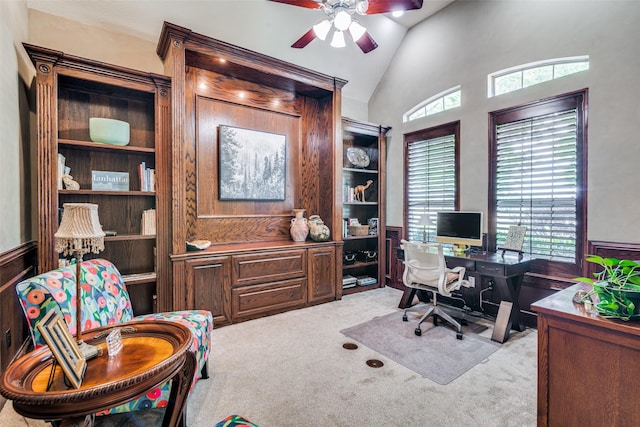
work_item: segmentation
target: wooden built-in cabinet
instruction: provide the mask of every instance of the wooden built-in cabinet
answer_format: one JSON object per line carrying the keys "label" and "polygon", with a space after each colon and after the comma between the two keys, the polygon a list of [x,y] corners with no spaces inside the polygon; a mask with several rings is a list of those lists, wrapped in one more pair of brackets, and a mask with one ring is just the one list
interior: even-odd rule
{"label": "wooden built-in cabinet", "polygon": [[[171,187],[173,199],[170,258],[172,263],[174,307],[178,309],[204,309],[212,311],[217,325],[245,320],[341,298],[342,219],[340,182],[342,169],[341,90],[345,81],[250,51],[165,22],[156,51],[165,65],[166,74],[172,76],[172,156]],[[234,201],[220,196],[220,130],[222,125],[285,136],[285,188],[283,200],[249,200],[240,194]],[[306,216],[319,215],[332,232],[328,242],[292,242],[289,230],[294,209],[304,209]],[[185,243],[194,240],[209,240],[212,246],[200,252],[188,252]]]}
{"label": "wooden built-in cabinet", "polygon": [[[342,214],[343,220],[342,229],[344,244],[343,271],[344,277],[360,279],[367,277],[375,279],[375,283],[364,285],[349,283],[343,288],[343,293],[347,294],[385,286],[386,280],[385,264],[386,256],[385,208],[386,156],[386,134],[391,128],[343,118],[342,153]],[[369,226],[369,232],[365,235],[355,235],[350,232],[349,225],[354,219],[364,226]],[[361,185],[366,186],[363,197],[357,197],[353,190]]]}
{"label": "wooden built-in cabinet", "polygon": [[[117,235],[105,237],[105,250],[99,254],[87,254],[84,258],[101,257],[111,260],[123,275],[130,294],[135,314],[141,314],[171,308],[172,304],[168,278],[169,199],[168,193],[170,98],[170,81],[168,77],[123,68],[65,54],[61,52],[26,44],[26,49],[36,67],[36,106],[38,149],[38,272],[48,271],[58,267],[61,255],[54,250],[54,234],[57,230],[64,202],[98,204],[98,214],[104,230],[113,230]],[[127,121],[130,126],[130,144],[123,146],[95,143],[90,140],[89,120],[92,116]],[[92,171],[124,172],[129,174],[129,191],[92,191]],[[156,170],[155,191],[142,191],[138,174],[138,166],[143,163]],[[70,168],[70,175],[81,185],[79,190],[66,189],[59,184],[58,155],[64,156],[64,164]],[[142,211],[156,209],[156,234],[142,235]]]}
{"label": "wooden built-in cabinet", "polygon": [[337,268],[336,242],[316,243],[297,243],[292,242],[285,244],[250,244],[217,246],[200,252],[177,255],[172,257],[175,268],[185,272],[186,307],[205,307],[212,312],[216,324],[221,325],[250,319],[310,305],[334,300],[336,296],[335,280]]}

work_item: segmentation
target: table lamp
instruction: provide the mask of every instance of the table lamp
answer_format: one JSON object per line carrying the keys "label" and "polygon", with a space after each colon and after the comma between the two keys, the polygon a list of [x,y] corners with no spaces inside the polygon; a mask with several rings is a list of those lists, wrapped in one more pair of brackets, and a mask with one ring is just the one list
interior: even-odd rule
{"label": "table lamp", "polygon": [[423,236],[422,243],[427,243],[427,239],[426,237],[427,231],[427,226],[431,224],[432,222],[429,214],[423,214],[419,216],[417,224],[418,226],[422,226],[423,230]]}
{"label": "table lamp", "polygon": [[58,231],[54,234],[55,242],[55,250],[65,256],[74,255],[76,263],[76,339],[81,351],[86,358],[95,357],[96,348],[87,344],[82,341],[82,318],[81,314],[82,300],[82,291],[80,281],[81,262],[84,254],[89,253],[98,253],[104,249],[104,233],[99,222],[97,205],[86,203],[65,203],[61,222]]}

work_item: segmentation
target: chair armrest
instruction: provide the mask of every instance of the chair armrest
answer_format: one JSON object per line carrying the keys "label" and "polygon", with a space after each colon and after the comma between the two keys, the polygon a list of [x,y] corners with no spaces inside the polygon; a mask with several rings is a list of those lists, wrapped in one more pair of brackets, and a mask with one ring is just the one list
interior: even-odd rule
{"label": "chair armrest", "polygon": [[416,265],[417,264],[413,261],[408,261],[410,262],[405,262],[405,265],[409,266],[409,268],[418,270],[429,271],[437,271],[438,269],[439,268],[429,267],[423,267]]}
{"label": "chair armrest", "polygon": [[466,269],[465,267],[459,266],[458,267],[450,268],[452,269],[447,268],[447,271],[460,274],[459,273],[461,272],[464,273]]}

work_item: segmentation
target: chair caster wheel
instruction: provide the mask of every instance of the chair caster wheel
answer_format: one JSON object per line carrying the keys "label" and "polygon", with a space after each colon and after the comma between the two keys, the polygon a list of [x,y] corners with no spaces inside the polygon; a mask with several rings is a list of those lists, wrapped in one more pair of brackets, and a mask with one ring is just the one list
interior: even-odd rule
{"label": "chair caster wheel", "polygon": [[421,336],[422,334],[422,332],[420,328],[416,328],[415,331],[414,330],[416,336]]}
{"label": "chair caster wheel", "polygon": [[402,319],[405,323],[406,322],[408,321],[408,316],[405,314],[406,315],[403,315]]}
{"label": "chair caster wheel", "polygon": [[458,332],[456,335],[456,337],[458,340],[462,340],[463,339],[463,335],[462,332]]}
{"label": "chair caster wheel", "polygon": [[468,321],[466,320],[461,320],[460,323],[463,326],[468,326]]}

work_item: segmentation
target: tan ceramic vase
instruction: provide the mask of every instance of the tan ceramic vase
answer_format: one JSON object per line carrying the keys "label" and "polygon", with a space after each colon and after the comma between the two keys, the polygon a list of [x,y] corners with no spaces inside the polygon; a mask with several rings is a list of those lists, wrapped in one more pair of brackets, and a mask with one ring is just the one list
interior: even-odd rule
{"label": "tan ceramic vase", "polygon": [[293,210],[295,217],[291,219],[290,234],[294,242],[304,242],[308,236],[309,230],[307,220],[304,216],[305,209],[295,209]]}

